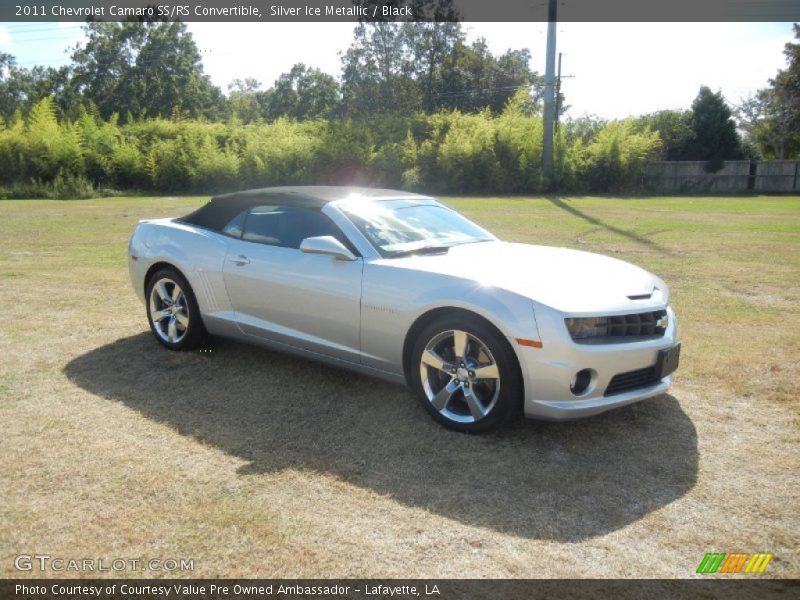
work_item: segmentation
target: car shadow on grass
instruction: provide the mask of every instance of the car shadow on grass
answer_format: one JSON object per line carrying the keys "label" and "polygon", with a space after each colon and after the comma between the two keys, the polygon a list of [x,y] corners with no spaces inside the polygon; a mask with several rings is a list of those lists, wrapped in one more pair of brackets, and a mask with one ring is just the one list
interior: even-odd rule
{"label": "car shadow on grass", "polygon": [[242,476],[292,469],[328,472],[346,482],[464,523],[531,538],[576,542],[617,530],[685,495],[695,484],[698,469],[697,430],[673,396],[665,395],[585,420],[561,424],[523,421],[500,433],[472,436],[451,432],[435,424],[406,388],[240,343],[218,340],[204,352],[176,353],[161,349],[148,332],[104,345],[72,360],[63,370],[71,381],[93,394],[122,403],[148,417],[249,462],[240,471]]}

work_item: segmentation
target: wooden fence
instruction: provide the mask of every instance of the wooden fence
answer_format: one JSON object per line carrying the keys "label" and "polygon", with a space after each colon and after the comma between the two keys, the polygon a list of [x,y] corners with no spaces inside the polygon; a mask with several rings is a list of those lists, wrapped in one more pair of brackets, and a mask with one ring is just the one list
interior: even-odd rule
{"label": "wooden fence", "polygon": [[667,161],[648,163],[643,176],[643,186],[645,190],[660,193],[693,193],[702,192],[725,193],[775,193],[800,192],[800,160],[773,160],[771,161],[725,161],[721,169],[712,173],[707,170],[708,163],[700,161]]}

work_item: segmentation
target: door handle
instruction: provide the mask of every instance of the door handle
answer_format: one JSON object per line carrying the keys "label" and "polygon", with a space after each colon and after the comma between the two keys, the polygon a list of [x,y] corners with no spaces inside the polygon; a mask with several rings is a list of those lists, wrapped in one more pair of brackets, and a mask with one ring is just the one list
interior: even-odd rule
{"label": "door handle", "polygon": [[231,258],[232,262],[238,266],[242,266],[250,263],[250,261],[246,256],[242,255],[238,255],[238,256],[232,259]]}

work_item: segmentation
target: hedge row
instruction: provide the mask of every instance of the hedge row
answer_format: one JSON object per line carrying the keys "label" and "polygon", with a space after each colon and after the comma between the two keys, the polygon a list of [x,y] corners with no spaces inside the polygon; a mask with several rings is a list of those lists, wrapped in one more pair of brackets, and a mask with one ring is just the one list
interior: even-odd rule
{"label": "hedge row", "polygon": [[116,118],[104,121],[89,109],[73,122],[59,122],[53,100],[47,97],[34,107],[26,119],[18,114],[7,124],[0,123],[0,194],[7,196],[83,197],[102,189],[209,194],[220,191],[286,184],[354,183],[423,190],[440,193],[534,193],[549,189],[572,192],[622,192],[637,189],[644,164],[654,156],[661,143],[657,133],[635,127],[631,121],[609,122],[587,141],[563,126],[556,137],[553,181],[545,182],[541,175],[542,117],[525,113],[522,104],[512,101],[502,114],[449,112],[434,115],[390,116],[369,121],[321,120],[299,122],[281,118],[271,123],[252,123],[151,119],[120,126]]}

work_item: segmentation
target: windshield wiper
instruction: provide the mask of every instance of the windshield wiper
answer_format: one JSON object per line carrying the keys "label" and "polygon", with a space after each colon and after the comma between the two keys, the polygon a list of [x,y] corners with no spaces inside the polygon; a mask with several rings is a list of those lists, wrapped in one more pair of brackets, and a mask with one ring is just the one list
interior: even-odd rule
{"label": "windshield wiper", "polygon": [[413,255],[423,255],[446,254],[449,250],[451,246],[435,245],[430,245],[428,246],[424,246],[408,250],[400,251],[392,253],[391,258],[401,257]]}

